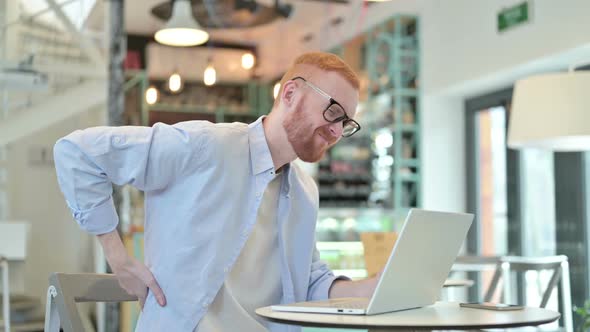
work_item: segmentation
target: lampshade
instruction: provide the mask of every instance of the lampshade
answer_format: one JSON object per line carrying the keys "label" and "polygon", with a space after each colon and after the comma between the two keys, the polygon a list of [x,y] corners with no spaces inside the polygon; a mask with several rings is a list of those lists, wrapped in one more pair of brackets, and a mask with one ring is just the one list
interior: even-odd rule
{"label": "lampshade", "polygon": [[583,151],[590,150],[590,72],[570,72],[565,73],[536,76],[521,80],[516,83],[513,98],[509,124],[508,139],[508,146],[514,148],[532,147],[558,151]]}
{"label": "lampshade", "polygon": [[156,32],[154,37],[159,43],[171,46],[193,46],[205,43],[209,38],[209,34],[201,28],[192,15],[192,9],[190,0],[175,0],[173,4],[172,14],[170,19],[163,28]]}

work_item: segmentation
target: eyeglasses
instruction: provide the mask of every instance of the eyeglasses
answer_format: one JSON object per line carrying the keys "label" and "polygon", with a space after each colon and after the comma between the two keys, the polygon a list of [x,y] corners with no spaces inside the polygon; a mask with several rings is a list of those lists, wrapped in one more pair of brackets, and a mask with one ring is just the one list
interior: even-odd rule
{"label": "eyeglasses", "polygon": [[332,123],[337,123],[342,121],[343,125],[343,129],[342,134],[343,137],[349,137],[358,132],[361,128],[360,124],[354,120],[348,117],[342,106],[329,95],[318,87],[303,78],[298,76],[291,79],[291,80],[295,80],[300,79],[307,85],[315,91],[321,95],[329,100],[329,104],[323,112],[323,116],[326,121]]}

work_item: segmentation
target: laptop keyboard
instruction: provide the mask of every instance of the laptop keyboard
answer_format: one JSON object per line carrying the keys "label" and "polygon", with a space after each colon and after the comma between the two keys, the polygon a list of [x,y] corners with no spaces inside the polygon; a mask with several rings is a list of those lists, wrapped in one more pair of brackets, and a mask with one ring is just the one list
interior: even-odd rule
{"label": "laptop keyboard", "polygon": [[366,307],[366,303],[364,302],[351,302],[347,303],[340,303],[333,306],[337,308],[348,309],[365,309]]}
{"label": "laptop keyboard", "polygon": [[343,299],[331,299],[327,301],[326,306],[344,309],[365,309],[368,305],[368,299],[355,299],[345,298]]}

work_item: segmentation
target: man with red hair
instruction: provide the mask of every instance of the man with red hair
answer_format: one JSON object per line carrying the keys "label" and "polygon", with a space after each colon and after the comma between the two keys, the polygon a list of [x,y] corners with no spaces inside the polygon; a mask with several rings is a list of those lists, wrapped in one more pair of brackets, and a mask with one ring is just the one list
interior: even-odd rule
{"label": "man with red hair", "polygon": [[[97,127],[75,132],[57,141],[54,151],[59,184],[76,220],[83,229],[98,236],[108,261],[123,288],[139,298],[142,309],[137,331],[283,331],[294,328],[265,321],[253,313],[256,308],[275,304],[351,296],[371,297],[376,284],[375,278],[354,282],[345,277],[336,277],[319,257],[315,244],[315,228],[319,203],[318,189],[312,178],[292,162],[298,158],[307,162],[318,162],[332,145],[360,130],[360,125],[353,119],[358,102],[359,80],[355,73],[338,57],[333,54],[314,52],[299,56],[281,80],[281,88],[270,113],[251,124],[227,123],[214,124],[204,121],[191,121],[168,125],[159,123],[151,127]],[[128,255],[117,232],[118,217],[111,197],[113,184],[130,184],[145,192],[145,263],[139,262]]]}

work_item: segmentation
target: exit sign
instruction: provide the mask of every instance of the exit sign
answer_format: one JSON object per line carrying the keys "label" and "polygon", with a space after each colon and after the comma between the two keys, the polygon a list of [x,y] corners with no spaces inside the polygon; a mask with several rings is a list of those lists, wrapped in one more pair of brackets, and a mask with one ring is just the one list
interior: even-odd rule
{"label": "exit sign", "polygon": [[511,28],[527,23],[530,19],[530,11],[531,7],[529,1],[527,1],[508,8],[506,8],[500,11],[497,16],[497,24],[498,32],[503,32]]}

